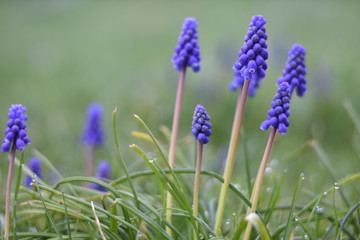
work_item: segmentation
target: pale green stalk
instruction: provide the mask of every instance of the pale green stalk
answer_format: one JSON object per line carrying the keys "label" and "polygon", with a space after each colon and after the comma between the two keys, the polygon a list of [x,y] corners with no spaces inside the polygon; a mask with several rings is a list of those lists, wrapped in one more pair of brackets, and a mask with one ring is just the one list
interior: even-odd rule
{"label": "pale green stalk", "polygon": [[[181,72],[180,75],[178,83],[176,99],[175,103],[173,119],[171,135],[169,151],[169,164],[171,168],[174,168],[175,158],[176,143],[177,137],[180,118],[181,105],[182,101],[184,85],[185,81],[186,70],[186,66],[187,64],[185,63]],[[166,200],[166,220],[171,223],[172,221],[172,214],[171,210],[172,206],[172,200],[173,200],[171,195],[168,191],[167,193]],[[166,231],[169,235],[171,235],[171,230],[167,226]]]}
{"label": "pale green stalk", "polygon": [[[255,212],[257,208],[258,200],[259,202],[260,192],[261,188],[266,167],[270,154],[272,147],[274,143],[277,131],[277,129],[273,128],[268,139],[268,140],[262,160],[259,168],[253,189],[250,201],[252,202],[252,205],[250,209],[249,207],[246,215],[248,215]],[[244,240],[248,240],[250,236],[251,232],[251,224],[247,224],[246,230],[245,231]]]}
{"label": "pale green stalk", "polygon": [[248,91],[250,81],[248,80],[244,82],[242,91],[238,98],[234,120],[231,135],[230,141],[226,163],[224,173],[224,182],[221,187],[221,191],[219,196],[219,200],[217,209],[215,226],[214,231],[216,235],[221,235],[221,227],[224,211],[227,194],[231,178],[233,166],[234,166],[236,152],[240,134],[243,117]]}
{"label": "pale green stalk", "polygon": [[15,158],[16,148],[15,140],[12,145],[10,157],[10,161],[9,166],[7,180],[6,189],[6,193],[5,197],[6,197],[5,209],[5,213],[4,232],[4,239],[7,240],[9,239],[10,221],[10,215],[11,195],[11,190],[13,171]]}
{"label": "pale green stalk", "polygon": [[[198,146],[197,157],[196,166],[194,183],[193,202],[193,214],[194,218],[197,218],[198,217],[199,193],[200,175],[202,159],[203,147],[203,143],[199,141],[198,142]],[[196,223],[196,227],[194,230],[194,239],[198,239],[198,232],[199,234],[198,227],[199,225],[197,221]]]}

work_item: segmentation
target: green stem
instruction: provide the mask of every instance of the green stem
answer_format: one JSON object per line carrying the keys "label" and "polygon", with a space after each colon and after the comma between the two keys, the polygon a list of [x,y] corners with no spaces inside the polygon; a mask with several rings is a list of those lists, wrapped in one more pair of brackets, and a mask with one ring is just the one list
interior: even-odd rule
{"label": "green stem", "polygon": [[11,195],[11,190],[13,171],[15,158],[16,148],[15,140],[12,144],[11,152],[10,156],[10,160],[8,172],[6,188],[6,193],[5,197],[6,197],[5,209],[5,213],[4,232],[4,239],[7,240],[9,239],[10,219],[10,215]]}
{"label": "green stem", "polygon": [[[197,218],[198,217],[199,193],[200,175],[202,159],[203,147],[203,143],[199,141],[198,142],[198,152],[197,156],[196,167],[194,183],[193,202],[193,214],[194,218]],[[198,239],[198,232],[199,234],[198,227],[199,225],[197,221],[196,223],[196,227],[194,230],[194,239]]]}
{"label": "green stem", "polygon": [[221,225],[224,213],[225,203],[230,182],[237,148],[238,143],[240,134],[243,117],[248,91],[250,81],[245,81],[243,87],[241,94],[239,95],[233,124],[228,152],[224,173],[224,182],[221,187],[221,191],[219,196],[219,200],[217,209],[215,227],[214,231],[216,235],[221,235]]}
{"label": "green stem", "polygon": [[[181,72],[180,75],[178,83],[176,98],[174,109],[173,121],[172,126],[170,143],[169,152],[169,164],[171,168],[174,168],[175,158],[176,143],[177,137],[180,118],[181,105],[182,101],[184,87],[186,71],[186,66],[187,64],[185,63]],[[171,223],[172,221],[172,215],[171,211],[172,205],[172,198],[171,194],[167,191],[166,204],[166,220]],[[167,226],[166,231],[169,235],[171,235],[171,231]]]}
{"label": "green stem", "polygon": [[[253,189],[250,201],[252,202],[252,204],[251,208],[248,208],[247,215],[251,214],[249,213],[254,213],[256,210],[260,195],[260,192],[266,167],[270,154],[272,147],[274,143],[277,131],[277,129],[273,128],[268,139],[268,140],[262,160],[260,165]],[[246,230],[245,231],[244,240],[245,240],[249,239],[251,232],[251,224],[247,224]]]}

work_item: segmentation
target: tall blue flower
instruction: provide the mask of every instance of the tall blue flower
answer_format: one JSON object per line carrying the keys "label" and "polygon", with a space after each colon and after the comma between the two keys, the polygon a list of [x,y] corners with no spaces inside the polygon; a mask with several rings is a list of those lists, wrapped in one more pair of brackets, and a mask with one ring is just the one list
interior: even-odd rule
{"label": "tall blue flower", "polygon": [[212,125],[209,121],[210,117],[207,113],[205,108],[201,105],[197,105],[195,109],[192,124],[192,134],[194,135],[195,139],[205,144],[209,142],[209,137],[212,133],[211,129]]}
{"label": "tall blue flower", "polygon": [[306,52],[305,48],[299,44],[294,44],[289,51],[288,58],[282,73],[282,77],[278,78],[277,83],[279,84],[283,82],[288,82],[291,87],[291,91],[292,93],[296,87],[297,96],[303,96],[306,91],[306,82],[307,82],[305,78],[306,72],[305,58]]}
{"label": "tall blue flower", "polygon": [[26,125],[25,121],[26,121],[28,117],[23,113],[26,112],[26,108],[24,107],[20,104],[14,104],[9,108],[8,117],[9,119],[7,123],[8,128],[5,131],[5,136],[2,143],[1,150],[3,152],[7,152],[10,150],[12,143],[15,144],[16,148],[17,149],[21,151],[24,150],[25,146],[30,143],[30,139],[27,135]]}
{"label": "tall blue flower", "polygon": [[[110,179],[111,175],[111,167],[108,161],[104,160],[102,161],[101,161],[98,167],[97,172],[95,176],[95,178],[99,179],[100,180],[106,180]],[[107,190],[107,189],[100,185],[93,183],[91,184],[91,188],[101,191],[106,192]]]}
{"label": "tall blue flower", "polygon": [[[37,178],[42,179],[42,165],[40,159],[36,157],[34,157],[30,159],[28,166],[31,171],[35,174]],[[27,176],[26,179],[26,185],[29,189],[31,186],[31,185],[33,177],[31,176]]]}
{"label": "tall blue flower", "polygon": [[83,143],[86,145],[99,146],[103,145],[104,141],[104,132],[102,122],[103,109],[101,105],[97,103],[93,103],[88,106],[87,112],[87,116],[83,132]]}
{"label": "tall blue flower", "polygon": [[252,20],[249,26],[248,32],[244,38],[244,44],[239,53],[239,58],[235,63],[233,67],[234,71],[234,78],[229,87],[232,92],[243,86],[245,80],[249,80],[250,82],[248,93],[250,97],[255,94],[255,90],[259,87],[261,79],[265,78],[265,72],[267,69],[267,63],[265,62],[268,58],[267,43],[266,44],[267,37],[265,25],[267,21],[260,15],[252,16]]}
{"label": "tall blue flower", "polygon": [[183,69],[184,65],[192,68],[194,72],[198,72],[200,69],[200,50],[198,42],[197,23],[196,18],[185,18],[182,28],[182,31],[179,37],[177,47],[176,45],[172,59],[174,68],[178,71],[180,71]]}
{"label": "tall blue flower", "polygon": [[291,90],[291,86],[286,82],[282,82],[279,86],[276,95],[275,95],[271,104],[271,108],[268,112],[268,116],[266,120],[261,124],[260,129],[265,131],[270,127],[277,129],[280,134],[286,134],[287,130],[287,126],[288,128],[290,124],[288,117],[291,115],[289,110],[290,106]]}

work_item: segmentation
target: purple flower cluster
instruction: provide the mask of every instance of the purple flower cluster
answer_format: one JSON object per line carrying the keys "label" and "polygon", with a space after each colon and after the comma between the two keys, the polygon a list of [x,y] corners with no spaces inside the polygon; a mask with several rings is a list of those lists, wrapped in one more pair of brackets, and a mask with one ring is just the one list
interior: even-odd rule
{"label": "purple flower cluster", "polygon": [[196,139],[204,144],[208,143],[209,141],[209,137],[212,133],[211,129],[212,125],[209,121],[210,117],[207,113],[205,108],[201,105],[197,105],[195,109],[193,118],[192,127],[192,133]]}
{"label": "purple flower cluster", "polygon": [[279,84],[283,82],[288,82],[291,87],[291,93],[296,88],[297,95],[301,97],[306,91],[306,78],[305,80],[306,71],[305,58],[306,52],[303,46],[299,44],[293,45],[288,54],[288,58],[284,69],[282,73],[282,77],[278,78],[277,83]]}
{"label": "purple flower cluster", "polygon": [[103,109],[101,105],[97,103],[93,103],[88,106],[87,112],[87,116],[83,133],[83,143],[86,145],[99,146],[103,145],[104,141],[104,132],[102,124],[102,119]]}
{"label": "purple flower cluster", "polygon": [[185,18],[182,28],[182,31],[178,40],[178,44],[175,48],[172,60],[174,68],[178,71],[180,71],[186,66],[191,67],[195,73],[200,70],[200,51],[198,42],[197,25],[198,25],[196,19],[192,18]]}
{"label": "purple flower cluster", "polygon": [[271,105],[272,108],[268,111],[268,115],[267,120],[266,120],[261,124],[260,129],[265,131],[266,130],[271,126],[275,129],[277,129],[280,134],[286,134],[287,130],[287,126],[288,128],[290,124],[288,118],[290,115],[289,107],[290,109],[291,86],[286,82],[282,82],[279,86],[277,93],[274,97],[272,102]]}
{"label": "purple flower cluster", "polygon": [[27,135],[26,125],[25,121],[27,120],[27,116],[23,113],[26,112],[26,108],[24,107],[20,104],[14,104],[9,108],[8,117],[9,119],[7,123],[8,128],[5,131],[5,136],[2,143],[1,150],[3,152],[7,152],[10,150],[12,142],[14,145],[15,143],[16,149],[17,149],[21,151],[24,150],[25,146],[30,143],[30,139]]}
{"label": "purple flower cluster", "polygon": [[234,78],[229,87],[233,92],[244,85],[244,81],[250,80],[249,90],[248,92],[249,96],[254,96],[255,91],[259,86],[260,82],[265,76],[265,72],[267,69],[267,65],[265,61],[268,59],[267,42],[266,44],[267,36],[265,27],[266,21],[261,15],[252,16],[252,20],[249,26],[248,32],[244,38],[244,44],[239,53],[239,59],[235,63],[233,67],[234,71]]}
{"label": "purple flower cluster", "polygon": [[[42,179],[42,166],[41,162],[38,157],[34,157],[30,159],[28,166],[31,171],[35,174],[37,178]],[[31,185],[33,177],[31,176],[27,176],[26,179],[26,186],[29,188],[31,188]]]}
{"label": "purple flower cluster", "polygon": [[[100,180],[105,180],[110,179],[111,175],[111,167],[108,161],[104,160],[102,161],[101,161],[98,167],[97,172],[95,176],[95,178],[99,179]],[[91,184],[91,188],[101,191],[106,192],[107,190],[106,188],[100,185],[93,183]]]}

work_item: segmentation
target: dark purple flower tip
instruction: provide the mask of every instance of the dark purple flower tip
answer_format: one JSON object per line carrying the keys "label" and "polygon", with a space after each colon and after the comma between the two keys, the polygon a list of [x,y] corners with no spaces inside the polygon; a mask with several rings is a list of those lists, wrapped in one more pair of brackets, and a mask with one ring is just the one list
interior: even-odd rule
{"label": "dark purple flower tip", "polygon": [[306,73],[306,67],[305,62],[306,50],[302,45],[298,44],[294,44],[289,51],[287,61],[286,61],[282,76],[278,78],[277,83],[279,84],[283,82],[287,82],[291,87],[293,92],[296,87],[296,94],[301,97],[305,94],[306,90],[306,82],[307,82],[305,77]]}
{"label": "dark purple flower tip", "polygon": [[[105,181],[111,178],[111,167],[108,161],[104,160],[100,162],[100,163],[98,166],[97,172],[95,176],[95,178],[99,179],[100,180]],[[92,189],[94,189],[105,192],[108,190],[106,188],[98,184],[92,183],[91,186]]]}
{"label": "dark purple flower tip", "polygon": [[104,132],[102,124],[102,121],[103,109],[101,105],[97,103],[93,103],[88,106],[87,112],[87,116],[85,122],[83,133],[83,137],[82,139],[84,144],[87,145],[98,146],[102,146],[104,142]]}
{"label": "dark purple flower tip", "polygon": [[271,104],[271,108],[268,112],[268,116],[266,120],[260,125],[260,129],[264,131],[272,127],[278,130],[279,134],[286,134],[287,130],[287,126],[288,128],[290,124],[288,118],[290,115],[290,111],[288,111],[290,104],[290,100],[292,88],[287,82],[283,82],[279,85],[276,96],[275,95]]}
{"label": "dark purple flower tip", "polygon": [[[42,165],[40,159],[36,157],[34,157],[30,159],[28,166],[31,171],[35,174],[37,178],[42,179]],[[33,176],[27,176],[25,182],[26,180],[26,186],[29,188],[31,188],[31,184],[33,181]]]}
{"label": "dark purple flower tip", "polygon": [[259,86],[261,81],[265,76],[265,72],[267,69],[267,65],[265,61],[268,59],[267,45],[266,40],[267,40],[267,36],[265,27],[266,21],[261,15],[252,16],[252,20],[249,26],[248,32],[244,38],[244,44],[240,51],[238,55],[239,57],[235,63],[233,67],[234,71],[234,76],[233,80],[230,85],[230,90],[234,91],[238,88],[243,86],[245,80],[250,81],[248,96],[254,96],[256,90]]}
{"label": "dark purple flower tip", "polygon": [[186,18],[183,24],[181,33],[178,40],[178,44],[175,48],[172,60],[174,68],[178,71],[180,71],[186,66],[192,68],[194,72],[200,71],[200,61],[201,59],[200,54],[200,50],[198,41],[197,26],[197,22],[195,18]]}
{"label": "dark purple flower tip", "polygon": [[21,151],[24,150],[26,145],[30,143],[30,139],[27,135],[26,126],[25,122],[27,119],[27,115],[23,114],[26,112],[26,108],[24,107],[20,104],[13,104],[9,109],[8,115],[9,119],[7,123],[8,128],[5,131],[5,136],[2,143],[1,150],[3,152],[7,152],[10,150],[12,142],[14,145],[15,143],[16,149],[17,149]]}
{"label": "dark purple flower tip", "polygon": [[209,142],[209,137],[212,133],[211,129],[212,125],[209,121],[210,117],[207,113],[205,108],[201,105],[197,105],[195,109],[192,124],[192,132],[196,140],[205,144]]}

